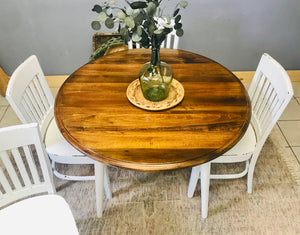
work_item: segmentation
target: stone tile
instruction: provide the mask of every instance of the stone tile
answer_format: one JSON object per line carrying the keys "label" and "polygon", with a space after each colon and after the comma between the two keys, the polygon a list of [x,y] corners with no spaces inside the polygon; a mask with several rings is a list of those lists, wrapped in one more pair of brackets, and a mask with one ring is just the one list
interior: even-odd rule
{"label": "stone tile", "polygon": [[294,96],[296,97],[300,97],[300,82],[293,82],[292,84],[294,91]]}
{"label": "stone tile", "polygon": [[1,121],[0,122],[0,127],[4,127],[9,126],[21,124],[21,121],[20,121],[11,107],[9,107],[3,117]]}
{"label": "stone tile", "polygon": [[285,146],[285,147],[289,146],[289,145],[280,129],[278,126],[278,125],[279,124],[275,125],[270,134],[270,135],[275,136],[276,136],[276,138],[280,144],[281,146]]}
{"label": "stone tile", "polygon": [[7,107],[8,106],[0,106],[0,121],[1,121],[6,111]]}
{"label": "stone tile", "polygon": [[4,97],[0,95],[0,105],[9,105],[9,104],[5,97]]}
{"label": "stone tile", "polygon": [[300,120],[300,106],[299,104],[295,98],[292,98],[290,102],[284,111],[279,120]]}
{"label": "stone tile", "polygon": [[284,135],[288,142],[290,146],[300,146],[300,121],[278,121],[279,126]]}
{"label": "stone tile", "polygon": [[295,155],[298,160],[299,164],[300,162],[300,146],[298,147],[292,147],[292,149]]}

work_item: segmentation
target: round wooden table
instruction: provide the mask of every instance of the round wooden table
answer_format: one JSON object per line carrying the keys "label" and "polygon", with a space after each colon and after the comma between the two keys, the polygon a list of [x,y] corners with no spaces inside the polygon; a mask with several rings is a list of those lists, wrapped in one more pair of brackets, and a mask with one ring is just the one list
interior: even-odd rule
{"label": "round wooden table", "polygon": [[150,50],[142,49],[134,49],[111,54],[81,67],[68,78],[58,92],[55,103],[55,116],[58,127],[67,141],[84,154],[97,161],[96,168],[96,178],[98,169],[101,178],[103,173],[102,164],[140,171],[154,171],[175,169],[203,164],[219,156],[235,145],[245,132],[250,121],[251,113],[251,107],[248,95],[244,87],[237,77],[224,67],[216,62],[197,54],[181,50],[167,49],[161,49],[161,60],[167,62],[172,68],[174,72],[174,78],[183,85],[185,94],[181,103],[171,109],[160,111],[149,111],[138,108],[130,103],[126,95],[126,90],[130,83],[138,78],[138,73],[141,66],[150,59]]}

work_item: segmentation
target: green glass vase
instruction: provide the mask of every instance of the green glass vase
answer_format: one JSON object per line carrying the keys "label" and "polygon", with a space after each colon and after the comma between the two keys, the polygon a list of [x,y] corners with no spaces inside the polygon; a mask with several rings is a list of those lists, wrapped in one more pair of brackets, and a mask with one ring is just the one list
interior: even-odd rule
{"label": "green glass vase", "polygon": [[151,53],[151,61],[146,63],[140,68],[139,75],[139,79],[141,88],[143,95],[146,99],[154,102],[158,102],[163,100],[167,98],[169,94],[170,89],[173,77],[173,71],[171,67],[167,63],[160,61],[160,45],[152,46]]}

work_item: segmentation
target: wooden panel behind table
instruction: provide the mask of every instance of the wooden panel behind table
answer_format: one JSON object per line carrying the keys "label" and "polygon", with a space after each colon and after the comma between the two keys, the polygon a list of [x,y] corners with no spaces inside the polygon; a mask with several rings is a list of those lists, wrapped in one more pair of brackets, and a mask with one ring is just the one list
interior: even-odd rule
{"label": "wooden panel behind table", "polygon": [[0,66],[0,95],[4,97],[5,97],[5,95],[8,83],[10,78],[7,75],[2,69]]}

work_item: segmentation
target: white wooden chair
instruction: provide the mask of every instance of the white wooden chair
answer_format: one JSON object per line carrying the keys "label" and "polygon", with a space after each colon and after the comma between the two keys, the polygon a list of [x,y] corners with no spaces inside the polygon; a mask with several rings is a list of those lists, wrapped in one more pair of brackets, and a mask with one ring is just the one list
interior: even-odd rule
{"label": "white wooden chair", "polygon": [[[169,33],[164,41],[162,42],[161,47],[162,48],[178,49],[179,39],[179,38],[176,34],[176,30],[173,29],[173,31]],[[138,43],[134,43],[131,39],[128,43],[128,49],[141,48],[141,45]],[[174,26],[175,23],[173,19],[170,24]],[[161,21],[162,21],[162,19],[158,19]]]}
{"label": "white wooden chair", "polygon": [[[6,97],[9,103],[22,123],[30,123],[35,122],[39,124],[40,129],[46,148],[47,153],[52,161],[53,172],[56,177],[67,180],[81,181],[90,180],[95,180],[95,175],[87,176],[79,176],[63,174],[57,170],[56,163],[63,164],[94,164],[95,162],[78,151],[66,141],[57,127],[54,116],[54,99],[47,83],[43,72],[36,56],[32,55],[19,66],[13,73],[7,86]],[[111,198],[111,193],[108,176],[105,167],[105,173],[104,182],[107,198]]]}
{"label": "white wooden chair", "polygon": [[[28,234],[32,235],[49,234],[78,234],[76,224],[68,204],[61,196],[54,195],[55,191],[53,184],[53,177],[49,160],[42,141],[37,123],[32,123],[15,126],[7,127],[0,129],[0,207],[4,209],[0,209],[0,234],[6,235],[11,235]],[[36,195],[46,192],[50,194],[37,196]]]}
{"label": "white wooden chair", "polygon": [[[205,192],[201,192],[202,210],[202,217],[206,218],[208,209],[209,179],[231,179],[243,177],[247,174],[247,189],[248,193],[252,193],[252,184],[255,165],[261,150],[266,140],[277,121],[283,112],[293,96],[293,91],[290,79],[283,67],[268,54],[263,54],[248,92],[251,101],[252,109],[252,113],[251,122],[245,134],[239,142],[231,149],[218,158],[206,164],[208,170],[201,176],[200,170],[201,166],[197,166],[192,168],[188,190],[188,197],[193,197],[198,179],[201,178],[201,183],[208,184],[207,186],[203,186]],[[224,163],[234,163],[236,162],[245,162],[245,167],[244,171],[236,174],[210,174],[210,168],[211,164]]]}

